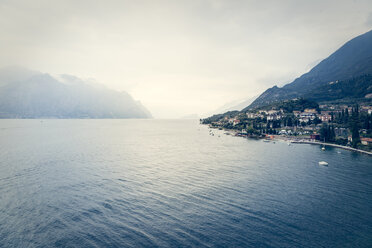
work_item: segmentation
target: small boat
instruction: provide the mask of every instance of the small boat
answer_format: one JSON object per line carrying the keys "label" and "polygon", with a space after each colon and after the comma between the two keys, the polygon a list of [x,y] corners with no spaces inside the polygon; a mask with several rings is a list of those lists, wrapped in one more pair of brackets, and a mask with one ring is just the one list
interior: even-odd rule
{"label": "small boat", "polygon": [[324,161],[320,161],[319,164],[320,165],[324,166],[328,166],[328,163]]}
{"label": "small boat", "polygon": [[270,142],[270,140],[264,139],[263,142]]}
{"label": "small boat", "polygon": [[326,149],[324,145],[321,149],[323,151],[327,150]]}

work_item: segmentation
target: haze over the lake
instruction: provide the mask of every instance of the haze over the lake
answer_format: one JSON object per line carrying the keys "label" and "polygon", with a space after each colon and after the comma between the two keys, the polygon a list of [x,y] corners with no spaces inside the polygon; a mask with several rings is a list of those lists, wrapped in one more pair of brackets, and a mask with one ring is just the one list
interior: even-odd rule
{"label": "haze over the lake", "polygon": [[360,1],[179,1],[5,1],[0,1],[0,66],[19,65],[53,74],[71,74],[86,78],[92,78],[112,89],[126,91],[142,102],[156,118],[174,118],[195,113],[200,114],[207,113],[230,101],[247,98],[257,95],[275,84],[282,85],[291,81],[305,72],[350,39],[372,29],[372,5],[370,0]]}

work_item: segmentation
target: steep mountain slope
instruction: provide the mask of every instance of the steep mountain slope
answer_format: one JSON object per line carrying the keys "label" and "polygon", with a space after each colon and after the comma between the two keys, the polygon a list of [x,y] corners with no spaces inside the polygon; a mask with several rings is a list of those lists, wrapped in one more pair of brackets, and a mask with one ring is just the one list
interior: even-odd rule
{"label": "steep mountain slope", "polygon": [[310,92],[304,95],[304,98],[319,102],[331,101],[340,100],[338,99],[350,100],[350,102],[354,101],[358,99],[363,100],[372,100],[372,75],[364,75],[341,81],[334,81],[320,86],[316,88]]}
{"label": "steep mountain slope", "polygon": [[281,88],[275,86],[267,90],[258,97],[248,108],[263,106],[275,101],[294,98],[308,94],[316,88],[322,85],[339,80],[346,80],[363,75],[372,74],[372,30],[349,41],[327,58],[322,61],[307,73],[296,79],[292,83],[288,84]]}
{"label": "steep mountain slope", "polygon": [[151,114],[138,102],[135,101],[129,94],[108,89],[103,86],[98,87],[85,82],[77,77],[66,75],[61,76],[62,80],[58,80],[48,74],[37,73],[24,80],[9,82],[0,88],[0,118],[150,118]]}

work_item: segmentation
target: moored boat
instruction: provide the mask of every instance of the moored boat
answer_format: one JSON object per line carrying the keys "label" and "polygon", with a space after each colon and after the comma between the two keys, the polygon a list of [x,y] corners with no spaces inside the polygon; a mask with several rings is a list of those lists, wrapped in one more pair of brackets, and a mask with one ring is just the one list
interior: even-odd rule
{"label": "moored boat", "polygon": [[324,166],[328,166],[328,163],[324,161],[320,161],[319,164],[320,165]]}

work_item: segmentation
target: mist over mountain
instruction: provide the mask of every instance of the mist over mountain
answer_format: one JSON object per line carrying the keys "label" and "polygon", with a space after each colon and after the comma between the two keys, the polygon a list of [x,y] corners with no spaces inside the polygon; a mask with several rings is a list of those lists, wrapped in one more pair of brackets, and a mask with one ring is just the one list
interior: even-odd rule
{"label": "mist over mountain", "polygon": [[0,87],[7,85],[9,83],[23,81],[28,79],[35,75],[40,74],[41,74],[41,72],[30,70],[26,68],[18,66],[10,66],[6,67],[0,68]]}
{"label": "mist over mountain", "polygon": [[238,100],[233,101],[226,103],[220,107],[215,110],[204,115],[204,117],[207,117],[213,115],[227,112],[232,111],[240,111],[252,103],[258,96],[256,94],[256,96]]}
{"label": "mist over mountain", "polygon": [[[327,100],[327,94],[331,93],[324,91],[324,86],[333,82],[340,81],[350,80],[349,83],[356,82],[360,83],[360,80],[352,80],[352,79],[360,76],[372,74],[372,30],[349,41],[327,58],[322,61],[308,72],[304,74],[290,83],[280,88],[276,86],[268,89],[264,92],[252,103],[245,109],[268,105],[273,102],[288,99],[305,96],[310,97],[318,91],[319,88],[324,95],[317,94],[317,99]],[[345,94],[356,95],[352,91],[357,89],[349,86],[350,91]],[[348,98],[348,95],[343,96]]]}
{"label": "mist over mountain", "polygon": [[198,119],[201,117],[197,114],[188,114],[190,115],[185,115],[180,118],[181,119]]}
{"label": "mist over mountain", "polygon": [[151,114],[139,101],[135,101],[128,93],[115,91],[107,88],[102,85],[83,80],[75,76],[69,75],[61,75],[57,77],[19,67],[0,68],[0,118],[151,118]]}

